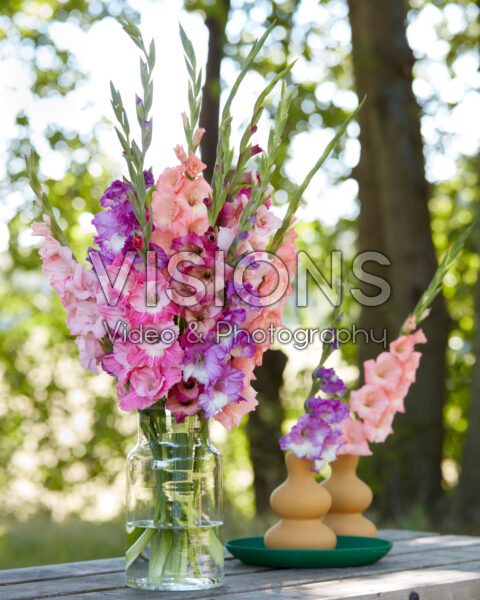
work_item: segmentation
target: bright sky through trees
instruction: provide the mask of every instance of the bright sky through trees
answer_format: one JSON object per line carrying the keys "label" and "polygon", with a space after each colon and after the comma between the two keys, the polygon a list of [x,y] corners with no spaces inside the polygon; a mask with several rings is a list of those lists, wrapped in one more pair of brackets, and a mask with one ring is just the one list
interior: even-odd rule
{"label": "bright sky through trees", "polygon": [[[102,118],[112,119],[108,84],[111,78],[120,89],[129,112],[133,114],[133,97],[138,87],[138,53],[114,19],[104,19],[85,33],[71,23],[54,23],[49,29],[57,45],[74,51],[80,70],[88,74],[87,80],[65,98],[58,96],[36,99],[31,94],[28,55],[15,56],[13,44],[6,48],[0,64],[1,97],[0,126],[0,155],[4,154],[9,139],[15,136],[14,118],[20,108],[24,107],[39,140],[46,125],[56,123],[65,128],[87,133]],[[438,38],[435,28],[441,18],[441,12],[431,4],[427,4],[409,25],[408,33],[409,41],[417,57],[414,90],[421,104],[433,95],[443,102],[458,103],[453,110],[439,109],[436,114],[423,116],[422,129],[426,144],[428,178],[435,182],[451,178],[455,172],[455,161],[459,154],[474,154],[479,146],[480,79],[477,56],[466,52],[454,64],[452,78],[444,62],[449,42]],[[145,39],[155,36],[158,57],[155,75],[154,138],[150,158],[156,172],[176,162],[171,148],[184,140],[180,113],[186,105],[186,73],[183,62],[177,24],[180,20],[192,39],[200,59],[205,60],[207,33],[200,15],[184,12],[181,0],[135,0],[131,5],[140,12]],[[355,200],[358,184],[351,178],[333,187],[325,173],[319,173],[305,196],[309,202],[301,217],[309,219],[321,217],[324,222],[334,223],[339,216],[354,216],[357,210]],[[331,130],[320,129],[297,134],[293,146],[295,158],[287,166],[287,174],[298,182],[332,135]],[[243,107],[251,106],[261,84],[260,75],[252,74],[233,108],[234,120],[241,125],[248,116]],[[59,152],[53,152],[46,143],[37,144],[42,157],[42,171],[47,176],[60,180],[64,176],[65,160]],[[332,101],[347,109],[355,108],[356,98],[352,92],[338,89],[334,82],[326,80],[317,89],[324,102]],[[115,173],[120,176],[122,168],[119,145],[111,126],[107,124],[102,128],[99,140],[103,151],[116,166]],[[23,199],[17,192],[8,196],[0,211],[0,250],[5,251],[7,243],[6,227],[1,224],[9,220]],[[315,19],[321,22],[327,9],[314,0],[303,0],[296,25]],[[346,17],[341,18],[346,6],[338,1],[338,23],[330,33],[342,46],[349,47],[350,33]],[[448,33],[454,34],[462,28],[463,11],[451,2],[446,11]],[[347,169],[356,166],[359,154],[359,142],[354,137],[347,142],[342,158]],[[325,78],[327,70],[320,68],[316,73],[300,59],[293,72],[294,79]],[[230,35],[242,30],[241,11],[234,11],[227,28]],[[236,74],[231,60],[225,59],[222,74],[228,87]],[[443,153],[434,148],[439,138],[439,131],[449,134]],[[41,61],[45,67],[50,66],[53,57],[46,47]],[[90,213],[81,217],[81,225],[88,230]],[[32,2],[32,13],[19,17],[27,21],[35,16]],[[356,135],[359,128],[353,123],[348,133]],[[5,175],[5,165],[0,162],[0,179]],[[259,7],[257,16],[260,23],[265,16]],[[97,167],[94,162],[89,168],[94,176]],[[50,10],[46,4],[36,10]]]}

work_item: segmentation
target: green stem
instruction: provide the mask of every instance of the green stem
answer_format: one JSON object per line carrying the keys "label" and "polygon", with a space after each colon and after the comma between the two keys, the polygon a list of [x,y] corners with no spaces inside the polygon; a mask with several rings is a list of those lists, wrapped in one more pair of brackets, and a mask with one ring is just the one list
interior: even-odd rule
{"label": "green stem", "polygon": [[128,568],[136,559],[140,555],[151,540],[155,533],[155,529],[151,528],[147,528],[127,550],[126,555],[126,567]]}
{"label": "green stem", "polygon": [[167,559],[171,551],[172,533],[170,530],[156,530],[152,528],[153,534],[154,536],[151,543],[149,567],[149,576],[153,578],[160,578],[164,570]]}

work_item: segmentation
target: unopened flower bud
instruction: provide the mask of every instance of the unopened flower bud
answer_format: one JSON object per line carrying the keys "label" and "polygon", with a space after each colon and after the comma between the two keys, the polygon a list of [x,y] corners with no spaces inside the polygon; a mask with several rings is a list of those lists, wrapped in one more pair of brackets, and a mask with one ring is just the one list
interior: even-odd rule
{"label": "unopened flower bud", "polygon": [[193,144],[196,148],[199,145],[206,130],[204,128],[200,128],[196,130],[193,137]]}
{"label": "unopened flower bud", "polygon": [[134,249],[141,250],[143,249],[144,243],[143,238],[140,236],[136,236],[132,241],[132,246]]}
{"label": "unopened flower bud", "polygon": [[185,163],[187,161],[187,157],[186,153],[184,149],[181,145],[178,145],[174,147],[174,151],[177,158],[181,163]]}

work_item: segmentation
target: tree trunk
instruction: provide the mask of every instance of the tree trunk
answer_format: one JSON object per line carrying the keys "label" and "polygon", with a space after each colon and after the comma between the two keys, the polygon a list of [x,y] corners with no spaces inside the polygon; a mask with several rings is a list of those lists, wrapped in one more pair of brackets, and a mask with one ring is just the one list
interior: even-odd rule
{"label": "tree trunk", "polygon": [[200,119],[200,125],[206,129],[201,145],[202,159],[207,166],[204,176],[207,181],[211,180],[215,163],[219,123],[219,105],[221,88],[220,83],[220,73],[221,61],[224,55],[225,32],[230,6],[230,0],[226,0],[222,2],[217,2],[214,8],[207,15],[205,22],[209,32],[208,55],[206,69],[206,75]]}
{"label": "tree trunk", "polygon": [[256,368],[255,373],[257,378],[253,385],[257,391],[259,404],[255,412],[250,413],[246,429],[250,445],[250,453],[254,474],[254,484],[256,511],[259,516],[270,510],[269,501],[270,494],[282,481],[285,477],[284,457],[277,442],[282,434],[281,428],[285,415],[280,398],[280,390],[283,383],[283,372],[287,362],[287,358],[281,350],[267,350],[264,355],[262,366]]}
{"label": "tree trunk", "polygon": [[[475,330],[473,348],[476,359],[473,371],[471,389],[471,396],[468,417],[468,425],[462,450],[461,473],[460,480],[455,493],[454,503],[455,513],[455,521],[465,527],[467,532],[472,533],[480,530],[480,505],[478,499],[480,495],[480,470],[478,462],[480,455],[480,328],[480,277],[476,281],[475,300]],[[475,240],[476,252],[480,254],[480,198],[477,197],[477,222],[475,232]],[[480,189],[480,154],[478,160],[478,172],[477,189]]]}
{"label": "tree trunk", "polygon": [[[368,96],[359,116],[362,154],[355,175],[359,184],[360,209],[359,226],[359,251],[375,250],[384,253],[392,263],[389,267],[366,268],[388,280],[393,290],[389,299],[382,307],[363,307],[359,326],[368,330],[386,329],[390,340],[397,336],[400,326],[428,284],[436,268],[436,258],[431,236],[428,206],[429,191],[424,172],[419,110],[412,89],[413,55],[406,38],[406,6],[402,0],[348,0],[352,39],[354,72],[359,97]],[[373,446],[374,456],[363,462],[362,468],[370,472],[367,477],[376,476],[376,506],[384,516],[396,516],[419,503],[431,509],[441,495],[441,471],[445,374],[445,358],[448,324],[443,298],[435,302],[424,329],[429,341],[425,348],[417,380],[406,401],[406,415],[397,415],[394,425],[396,432],[380,449]],[[383,348],[370,343],[359,347],[359,363],[378,354]]]}

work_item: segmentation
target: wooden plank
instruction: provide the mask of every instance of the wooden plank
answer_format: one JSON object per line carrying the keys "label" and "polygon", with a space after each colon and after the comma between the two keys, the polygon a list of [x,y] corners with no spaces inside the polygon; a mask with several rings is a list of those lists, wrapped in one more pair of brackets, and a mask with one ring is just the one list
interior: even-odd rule
{"label": "wooden plank", "polygon": [[[453,552],[451,547],[431,549],[427,552],[423,550],[398,556],[387,556],[381,561],[370,566],[344,569],[292,569],[266,570],[261,573],[245,570],[243,565],[237,561],[229,561],[232,569],[224,587],[207,592],[182,593],[182,600],[197,598],[220,598],[245,592],[257,594],[261,590],[276,590],[283,595],[286,588],[302,587],[332,580],[349,580],[353,578],[372,577],[382,579],[386,577],[398,577],[400,572],[407,570],[418,574],[425,569],[455,570],[463,563],[471,562],[480,558],[480,538],[476,545],[460,546]],[[84,594],[96,592],[99,598],[122,598],[131,591],[123,589],[123,574],[117,573],[66,579],[61,580],[6,586],[2,588],[2,596],[11,600],[35,600],[54,596],[65,598],[74,595],[79,600]],[[155,598],[167,598],[171,595],[157,594]],[[143,595],[145,600],[149,595]]]}
{"label": "wooden plank", "polygon": [[378,537],[389,540],[394,542],[396,541],[416,538],[423,537],[439,535],[438,533],[434,532],[428,532],[409,530],[385,529],[379,529],[378,532]]}
{"label": "wooden plank", "polygon": [[95,574],[118,572],[123,572],[125,566],[125,562],[124,558],[114,558],[110,559],[104,559],[42,566],[5,570],[0,570],[0,591],[2,586],[8,584],[55,579],[67,578]]}
{"label": "wooden plank", "polygon": [[[417,570],[406,571],[381,577],[375,576],[351,578],[340,580],[334,580],[304,585],[299,584],[278,589],[253,589],[247,592],[230,588],[229,584],[221,588],[204,592],[182,593],[182,598],[196,598],[204,600],[223,598],[233,598],[233,600],[271,600],[275,594],[283,600],[409,600],[414,592],[420,600],[480,600],[480,561],[471,561],[454,568]],[[112,591],[61,596],[61,600],[161,600],[178,598],[178,593],[166,593],[139,591],[124,588]]]}
{"label": "wooden plank", "polygon": [[[99,590],[103,593],[109,590],[114,590],[125,587],[124,567],[119,570],[112,572],[102,572],[90,574],[23,582],[17,582],[0,586],[0,599],[7,598],[11,600],[35,600],[60,596],[68,594]],[[257,576],[267,571],[274,571],[270,568],[259,566],[250,566],[233,560],[225,563],[225,573],[227,577],[231,575],[248,577]]]}
{"label": "wooden plank", "polygon": [[395,542],[393,547],[389,555],[398,555],[421,551],[429,551],[436,548],[449,548],[452,550],[468,546],[478,546],[480,543],[480,538],[470,536],[448,535],[435,535],[430,537],[424,537],[413,539],[402,540]]}
{"label": "wooden plank", "polygon": [[[5,570],[0,570],[0,590],[3,585],[18,583],[22,583],[66,578],[104,573],[123,572],[125,568],[125,560],[123,556],[118,558],[102,559],[90,561],[86,561],[39,566]],[[235,559],[225,547],[225,561],[230,561]]]}
{"label": "wooden plank", "polygon": [[66,578],[40,581],[2,586],[0,589],[0,598],[7,600],[38,600],[42,598],[48,598],[55,597],[67,594],[76,594],[84,592],[102,592],[115,589],[124,585],[124,576],[123,572],[113,573],[107,573]]}
{"label": "wooden plank", "polygon": [[[480,561],[472,561],[453,568],[446,567],[442,569],[437,568],[405,571],[382,577],[362,577],[283,588],[279,593],[281,600],[411,600],[480,600]],[[272,598],[272,590],[260,590],[247,593],[233,594],[234,600],[267,600]],[[127,600],[128,596],[122,597],[118,595],[118,600]],[[90,600],[82,596],[76,600]],[[96,600],[93,595],[92,600]]]}

